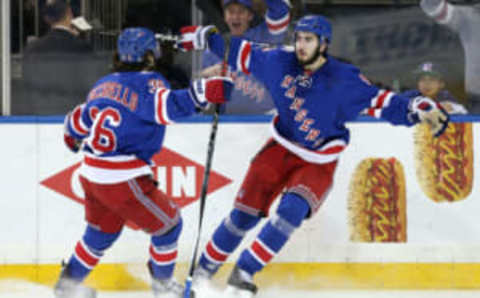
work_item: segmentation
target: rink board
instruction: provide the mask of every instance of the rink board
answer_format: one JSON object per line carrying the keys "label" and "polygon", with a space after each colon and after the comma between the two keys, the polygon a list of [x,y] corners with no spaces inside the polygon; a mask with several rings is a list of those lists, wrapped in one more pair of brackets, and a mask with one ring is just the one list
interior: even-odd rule
{"label": "rink board", "polygon": [[[479,163],[474,157],[473,186],[471,194],[461,201],[450,203],[435,203],[423,193],[416,176],[414,156],[413,129],[391,126],[385,122],[367,122],[349,123],[352,133],[351,144],[341,157],[335,176],[334,187],[318,214],[306,222],[271,264],[255,278],[261,285],[286,284],[306,288],[480,288],[480,224],[477,217],[480,207],[478,183]],[[1,219],[0,232],[2,236],[0,278],[20,278],[51,285],[57,277],[60,259],[68,258],[85,227],[83,220],[82,193],[75,170],[81,158],[65,149],[62,142],[61,118],[3,118],[0,122],[0,136],[3,140],[1,181],[4,198],[0,201]],[[363,159],[372,158],[394,158],[402,164],[406,182],[408,240],[404,243],[359,243],[350,241],[348,222],[348,188],[355,168]],[[177,277],[183,279],[190,256],[196,229],[199,196],[210,126],[208,118],[201,118],[169,127],[165,140],[166,154],[158,160],[155,171],[163,189],[183,206],[184,230],[180,238]],[[201,247],[228,212],[251,159],[270,135],[268,121],[262,118],[238,122],[223,118],[219,128],[212,170],[212,186],[208,196]],[[149,282],[144,264],[147,260],[149,236],[126,227],[121,237],[89,278],[89,283],[103,289],[145,289]],[[479,147],[480,125],[473,122],[474,153]],[[218,282],[224,282],[229,270],[228,265],[217,278]],[[242,244],[248,245],[256,233],[257,229],[248,235]],[[238,249],[229,260],[233,262],[242,250]]]}

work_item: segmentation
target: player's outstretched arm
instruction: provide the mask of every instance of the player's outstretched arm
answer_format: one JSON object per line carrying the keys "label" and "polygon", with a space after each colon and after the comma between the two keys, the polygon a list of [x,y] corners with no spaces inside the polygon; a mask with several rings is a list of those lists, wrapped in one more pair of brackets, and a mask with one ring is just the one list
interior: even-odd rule
{"label": "player's outstretched arm", "polygon": [[[350,104],[348,110],[354,112],[358,111],[376,118],[380,118],[386,120],[395,125],[402,125],[411,126],[421,122],[429,125],[434,135],[437,136],[441,135],[448,125],[449,119],[448,113],[438,104],[428,97],[418,96],[411,98],[396,94],[392,91],[379,88],[373,85],[365,78],[360,74],[358,78],[352,77],[350,79],[351,85],[349,90],[358,96],[351,97],[355,99]],[[358,72],[354,71],[354,75]]]}
{"label": "player's outstretched arm", "polygon": [[[212,26],[203,27],[193,26],[197,29],[181,29],[185,32],[177,43],[177,47],[186,50],[206,49],[206,47],[219,57],[224,57],[225,49],[229,48],[228,55],[224,60],[232,67],[232,71],[240,71],[248,75],[251,73],[258,79],[262,81],[268,80],[268,70],[271,69],[272,61],[276,59],[276,55],[280,50],[273,48],[267,48],[265,44],[261,44],[248,41],[240,37],[232,37],[226,42],[218,32],[214,32],[207,34],[208,30],[200,28],[207,28]],[[191,39],[200,39],[201,41],[192,42]],[[190,31],[196,32],[194,36],[191,35]]]}
{"label": "player's outstretched arm", "polygon": [[141,117],[145,120],[155,122],[161,125],[166,125],[173,124],[178,119],[190,116],[197,112],[207,108],[209,103],[216,104],[222,104],[230,99],[230,94],[233,88],[233,80],[229,77],[213,77],[209,78],[205,78],[192,81],[189,88],[185,89],[175,90],[164,88],[158,88],[153,96],[153,100],[147,105],[140,108]]}

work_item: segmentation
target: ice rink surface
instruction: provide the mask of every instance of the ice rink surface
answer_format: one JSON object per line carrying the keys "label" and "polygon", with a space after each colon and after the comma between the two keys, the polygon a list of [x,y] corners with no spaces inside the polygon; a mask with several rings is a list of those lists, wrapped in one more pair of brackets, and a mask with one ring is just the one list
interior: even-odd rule
{"label": "ice rink surface", "polygon": [[[319,298],[428,298],[475,298],[480,297],[480,291],[453,290],[449,291],[426,290],[422,291],[400,290],[396,291],[366,290],[323,290],[314,292],[312,291],[293,291],[283,288],[269,288],[260,290],[256,298]],[[26,282],[13,280],[5,280],[0,282],[0,298],[53,298],[53,292],[51,288],[44,286]],[[125,291],[121,292],[107,291],[100,291],[96,298],[153,298],[152,292],[148,291]],[[223,295],[221,290],[208,290],[198,294],[199,298],[235,298]]]}

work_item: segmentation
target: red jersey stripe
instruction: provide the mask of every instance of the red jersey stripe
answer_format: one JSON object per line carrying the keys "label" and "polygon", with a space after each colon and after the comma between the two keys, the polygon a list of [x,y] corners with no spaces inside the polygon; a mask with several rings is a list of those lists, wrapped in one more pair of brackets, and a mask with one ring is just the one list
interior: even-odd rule
{"label": "red jersey stripe", "polygon": [[384,92],[380,94],[376,105],[375,108],[382,108],[385,100],[387,97],[391,92],[389,91],[384,91]]}
{"label": "red jersey stripe", "polygon": [[82,111],[80,107],[79,107],[75,109],[72,115],[72,125],[73,129],[77,131],[78,133],[82,135],[86,135],[88,132],[88,131],[84,129],[80,122],[81,113]]}
{"label": "red jersey stripe", "polygon": [[284,22],[277,24],[272,23],[268,22],[267,23],[268,29],[271,31],[275,31],[280,30],[284,28],[288,27],[288,26],[290,22],[290,15]]}
{"label": "red jersey stripe", "polygon": [[248,71],[248,66],[246,65],[247,61],[250,57],[251,51],[251,44],[247,42],[241,52],[241,71],[246,74],[250,74],[249,69]]}
{"label": "red jersey stripe", "polygon": [[143,161],[138,159],[127,161],[112,161],[96,159],[91,158],[87,156],[85,156],[84,160],[85,164],[94,167],[106,169],[119,170],[136,169],[147,165],[147,163]]}
{"label": "red jersey stripe", "polygon": [[163,111],[164,105],[163,101],[164,101],[163,95],[167,90],[168,89],[163,89],[159,91],[157,95],[157,118],[160,124],[168,124],[168,120],[164,118],[163,112],[167,112],[165,111]]}

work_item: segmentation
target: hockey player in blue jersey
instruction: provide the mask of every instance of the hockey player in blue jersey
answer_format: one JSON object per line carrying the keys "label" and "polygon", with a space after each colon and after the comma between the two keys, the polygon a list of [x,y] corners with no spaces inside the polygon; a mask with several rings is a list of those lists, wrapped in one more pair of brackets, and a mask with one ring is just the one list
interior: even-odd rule
{"label": "hockey player in blue jersey", "polygon": [[[326,54],[332,38],[331,24],[324,17],[317,15],[301,17],[295,28],[295,48],[263,48],[246,40],[232,38],[229,44],[230,49],[228,63],[235,69],[255,76],[264,83],[273,97],[278,115],[274,117],[271,128],[272,137],[252,160],[245,178],[235,200],[233,209],[216,229],[200,258],[193,282],[200,288],[202,283],[212,277],[232,252],[236,249],[247,232],[269,215],[269,209],[276,197],[281,196],[278,208],[267,220],[254,241],[241,254],[228,280],[227,293],[251,298],[258,290],[252,278],[266,266],[307,218],[314,216],[326,198],[332,186],[334,174],[338,159],[348,144],[350,136],[345,123],[363,113],[386,120],[395,125],[411,126],[421,122],[429,123],[433,132],[437,136],[443,132],[448,122],[448,115],[429,98],[419,96],[410,100],[387,90],[380,89],[370,84],[353,65],[343,63]],[[206,39],[211,50],[221,56],[225,47],[223,39],[217,34],[197,36]],[[186,35],[180,42],[180,46],[188,39]]]}
{"label": "hockey player in blue jersey", "polygon": [[182,229],[182,219],[177,204],[158,189],[153,178],[151,157],[161,149],[167,125],[180,118],[191,115],[205,108],[209,103],[222,104],[228,97],[233,84],[230,78],[220,77],[193,81],[188,89],[170,90],[169,84],[161,74],[152,71],[160,55],[154,33],[144,28],[127,28],[120,34],[114,64],[115,72],[100,79],[89,92],[86,102],[76,107],[65,117],[65,143],[74,152],[81,150],[84,156],[80,169],[80,181],[85,193],[85,214],[87,225],[84,235],[77,243],[73,254],[62,270],[54,291],[57,298],[78,297],[95,297],[95,290],[84,286],[82,282],[99,261],[107,249],[117,240],[126,221],[131,221],[151,235],[148,266],[152,279],[152,287],[155,297],[181,297],[184,288],[172,279],[177,253],[177,240]]}
{"label": "hockey player in blue jersey", "polygon": [[[267,6],[267,11],[262,21],[253,26],[255,19],[253,8],[252,0],[223,0],[224,20],[228,27],[230,36],[241,37],[254,42],[274,44],[281,44],[285,39],[291,18],[289,10],[291,5],[289,0],[264,0]],[[274,109],[274,104],[268,91],[262,83],[254,77],[246,75],[238,71],[232,71],[231,75],[235,83],[235,87],[232,92],[230,104],[224,106],[223,114],[261,114],[266,113]],[[221,62],[223,58],[210,51],[205,51],[202,57],[202,77],[218,76],[222,70]]]}

